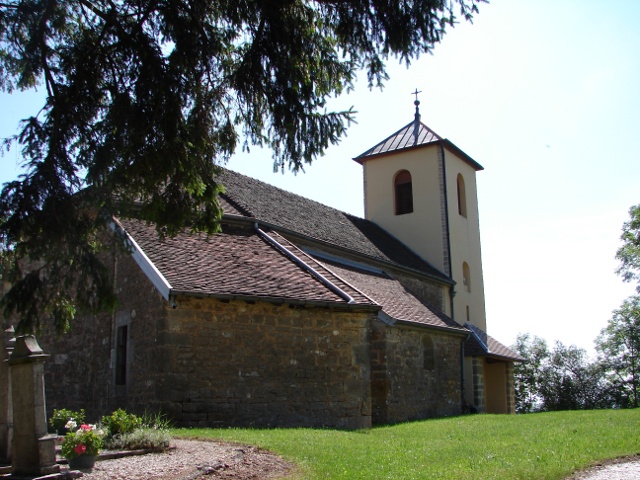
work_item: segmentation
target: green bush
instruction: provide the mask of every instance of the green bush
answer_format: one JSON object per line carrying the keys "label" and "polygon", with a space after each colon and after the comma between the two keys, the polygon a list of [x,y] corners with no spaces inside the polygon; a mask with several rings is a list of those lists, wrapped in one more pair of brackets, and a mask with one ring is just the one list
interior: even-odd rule
{"label": "green bush", "polygon": [[127,413],[124,409],[119,409],[108,416],[103,416],[101,422],[102,426],[108,430],[108,436],[113,437],[133,432],[136,429],[142,426],[142,419],[136,415]]}
{"label": "green bush", "polygon": [[[71,430],[75,431],[75,429],[85,422],[85,412],[83,408],[78,411],[74,411],[67,409],[54,409],[53,414],[49,420],[50,425],[57,433],[64,433]],[[75,422],[75,425],[71,428],[67,428],[66,426],[69,421]]]}

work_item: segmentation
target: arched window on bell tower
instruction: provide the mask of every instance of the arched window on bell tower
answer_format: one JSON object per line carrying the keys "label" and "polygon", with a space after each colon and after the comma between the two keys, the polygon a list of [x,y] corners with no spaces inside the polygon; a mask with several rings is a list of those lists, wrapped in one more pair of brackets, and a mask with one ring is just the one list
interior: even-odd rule
{"label": "arched window on bell tower", "polygon": [[394,181],[395,203],[395,214],[400,215],[413,212],[412,178],[410,172],[406,170],[400,170],[395,176]]}
{"label": "arched window on bell tower", "polygon": [[458,211],[460,215],[466,218],[467,216],[467,211],[466,192],[464,179],[461,174],[457,174],[457,191],[458,207]]}

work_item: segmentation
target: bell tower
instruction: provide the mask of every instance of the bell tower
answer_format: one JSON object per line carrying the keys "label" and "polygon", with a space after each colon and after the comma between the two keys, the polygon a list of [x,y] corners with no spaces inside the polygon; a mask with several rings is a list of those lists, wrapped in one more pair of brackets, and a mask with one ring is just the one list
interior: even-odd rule
{"label": "bell tower", "polygon": [[363,166],[365,217],[381,226],[399,239],[422,257],[455,281],[453,298],[446,313],[460,324],[470,323],[486,331],[486,323],[476,183],[476,175],[483,167],[451,142],[437,134],[421,121],[419,93],[416,88],[414,120],[354,159]]}

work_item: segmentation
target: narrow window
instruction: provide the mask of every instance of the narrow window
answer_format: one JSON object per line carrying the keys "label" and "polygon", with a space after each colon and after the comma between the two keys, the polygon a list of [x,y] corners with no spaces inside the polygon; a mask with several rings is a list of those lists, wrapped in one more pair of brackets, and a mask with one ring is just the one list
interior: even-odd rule
{"label": "narrow window", "polygon": [[395,197],[395,211],[396,215],[400,215],[413,212],[412,180],[411,175],[408,171],[402,170],[396,174],[394,181]]}
{"label": "narrow window", "polygon": [[422,339],[423,353],[423,369],[430,371],[434,370],[435,366],[435,352],[433,340],[430,335],[424,335]]}
{"label": "narrow window", "polygon": [[471,291],[470,276],[470,270],[469,265],[465,262],[463,262],[463,284],[465,288],[465,290],[469,292]]}
{"label": "narrow window", "polygon": [[461,174],[457,174],[457,191],[458,207],[458,211],[460,215],[466,218],[467,216],[467,211],[466,192],[464,179]]}
{"label": "narrow window", "polygon": [[115,377],[115,385],[126,385],[127,355],[127,345],[128,329],[127,325],[117,327],[116,340],[116,354]]}

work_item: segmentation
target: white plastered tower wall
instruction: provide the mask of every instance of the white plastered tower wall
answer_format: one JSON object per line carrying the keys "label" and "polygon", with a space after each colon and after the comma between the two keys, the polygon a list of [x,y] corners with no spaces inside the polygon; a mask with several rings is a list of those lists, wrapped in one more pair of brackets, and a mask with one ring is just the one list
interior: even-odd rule
{"label": "white plastered tower wall", "polygon": [[[486,331],[486,321],[485,304],[478,208],[477,193],[476,169],[447,149],[443,147],[444,160],[446,171],[446,179],[448,203],[451,268],[451,275],[456,284],[454,300],[454,320],[461,324],[469,323]],[[464,192],[459,192],[459,175],[462,179]],[[464,202],[464,215],[460,213],[459,201]],[[465,263],[468,268],[466,272],[469,278],[465,278]],[[459,196],[465,197],[459,200]]]}
{"label": "white plastered tower wall", "polygon": [[[486,331],[486,322],[477,197],[476,167],[450,150],[442,140],[427,144],[377,155],[362,160],[364,181],[365,217],[384,228],[437,268],[451,277],[456,282],[454,300],[444,307],[444,311],[462,325],[468,322]],[[413,212],[397,215],[395,207],[394,177],[403,169],[411,174],[413,202]],[[465,215],[459,214],[458,197],[458,175],[462,176],[464,187]]]}
{"label": "white plastered tower wall", "polygon": [[[442,204],[440,196],[439,179],[434,173],[432,166],[437,165],[437,153],[435,149],[424,149],[420,151],[409,151],[371,159],[363,163],[363,172],[365,188],[365,218],[373,221],[392,234],[439,270],[448,274],[446,267],[447,262],[443,255],[446,240],[442,226],[443,217],[437,215],[423,216],[418,213]],[[413,195],[414,212],[401,215],[395,215],[394,190],[394,180],[396,173],[404,170],[411,173],[414,192],[418,183],[423,186],[423,194],[419,196]],[[448,315],[452,317],[452,304],[449,300],[449,288],[443,286],[443,304],[436,306]]]}
{"label": "white plastered tower wall", "polygon": [[[442,204],[440,182],[438,171],[438,147],[423,148],[386,154],[363,162],[365,217],[387,230],[442,272],[448,273],[444,253],[446,249],[441,208]],[[394,188],[394,179],[396,174],[404,169],[411,174],[413,195],[413,212],[400,215],[395,215]],[[427,211],[431,214],[424,215]]]}

